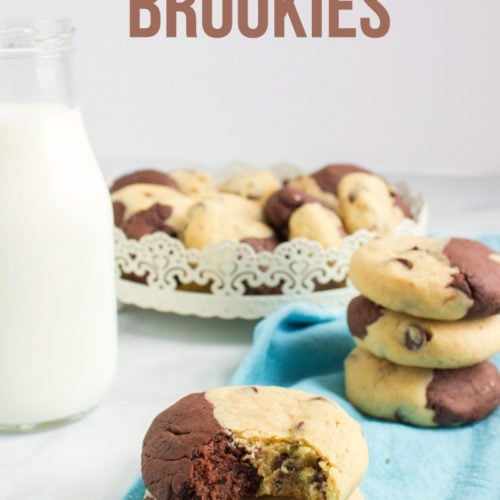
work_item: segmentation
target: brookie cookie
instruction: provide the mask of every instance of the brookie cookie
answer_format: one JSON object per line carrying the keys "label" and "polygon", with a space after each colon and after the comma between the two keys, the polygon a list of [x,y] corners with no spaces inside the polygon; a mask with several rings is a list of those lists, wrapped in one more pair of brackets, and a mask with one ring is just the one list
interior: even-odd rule
{"label": "brookie cookie", "polygon": [[[251,245],[256,251],[267,250],[271,251],[278,245],[279,241],[272,228],[244,211],[239,212],[233,208],[234,200],[221,197],[204,198],[190,210],[187,223],[180,236],[186,248],[195,248],[202,249],[207,245],[227,239],[238,241],[243,241]],[[248,200],[242,198],[246,203]]]}
{"label": "brookie cookie", "polygon": [[341,221],[334,211],[328,208],[316,198],[294,187],[287,186],[270,196],[265,208],[265,214],[268,221],[284,238],[289,239],[304,237],[318,241],[326,247],[339,245],[345,232]]}
{"label": "brookie cookie", "polygon": [[261,386],[255,387],[223,387],[185,397],[155,418],[144,439],[142,454],[142,474],[144,482],[151,495],[158,500],[171,499],[236,500],[241,498],[267,495],[300,499],[347,499],[354,493],[367,467],[368,453],[360,426],[332,401],[296,390]]}
{"label": "brookie cookie", "polygon": [[390,311],[377,305],[365,297],[359,296],[352,300],[348,306],[347,317],[350,330],[357,345],[369,351],[378,357],[387,359],[397,364],[420,367],[447,369],[469,366],[485,360],[500,351],[500,314],[484,318],[463,320],[451,322],[421,319],[402,313]]}
{"label": "brookie cookie", "polygon": [[264,206],[270,196],[282,187],[282,183],[274,173],[270,170],[256,170],[249,172],[245,172],[235,176],[227,180],[218,186],[219,191],[236,194],[255,201]]}
{"label": "brookie cookie", "polygon": [[387,184],[382,178],[372,173],[359,172],[346,175],[341,179],[338,188],[338,195],[340,212],[348,232],[352,233],[361,229],[366,229],[374,232],[379,235],[392,234],[405,218],[412,218],[412,214],[403,200],[392,187]]}
{"label": "brookie cookie", "polygon": [[465,318],[480,318],[500,313],[500,256],[483,244],[471,240],[455,238],[448,239],[442,238],[438,239],[409,236],[394,236],[369,241],[353,254],[350,264],[349,276],[353,284],[364,296],[388,309],[403,312],[418,317],[449,321]]}
{"label": "brookie cookie", "polygon": [[178,234],[186,224],[188,212],[194,201],[170,186],[151,183],[138,182],[124,185],[111,193],[114,215],[115,225],[123,230],[127,237],[133,239],[139,239],[143,236],[159,231],[174,235]]}
{"label": "brookie cookie", "polygon": [[461,425],[478,421],[484,418],[494,411],[500,402],[500,376],[495,366],[487,360],[472,366],[450,370],[437,370],[397,365],[387,360],[379,358],[358,346],[345,360],[345,379],[347,399],[361,411],[371,416],[426,427]]}
{"label": "brookie cookie", "polygon": [[351,173],[366,172],[366,170],[356,166],[348,164],[331,164],[313,173],[299,176],[289,181],[287,185],[298,189],[320,200],[327,206],[338,212],[340,211],[338,200],[338,186],[342,177]]}
{"label": "brookie cookie", "polygon": [[323,168],[308,176],[301,176],[294,180],[290,181],[289,185],[299,188],[314,196],[339,213],[348,232],[352,233],[360,229],[366,229],[381,235],[389,234],[393,232],[405,217],[412,218],[409,208],[404,201],[390,185],[379,176],[362,168],[352,165],[334,164]]}

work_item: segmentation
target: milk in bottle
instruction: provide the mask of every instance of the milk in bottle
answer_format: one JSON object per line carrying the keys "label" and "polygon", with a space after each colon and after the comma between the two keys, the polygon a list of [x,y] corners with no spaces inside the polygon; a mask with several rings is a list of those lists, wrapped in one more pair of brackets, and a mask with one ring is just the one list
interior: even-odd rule
{"label": "milk in bottle", "polygon": [[0,21],[0,430],[22,430],[77,418],[97,405],[110,387],[116,364],[116,314],[114,284],[112,214],[106,186],[88,141],[80,113],[75,101],[71,79],[72,28],[68,20],[30,20]]}

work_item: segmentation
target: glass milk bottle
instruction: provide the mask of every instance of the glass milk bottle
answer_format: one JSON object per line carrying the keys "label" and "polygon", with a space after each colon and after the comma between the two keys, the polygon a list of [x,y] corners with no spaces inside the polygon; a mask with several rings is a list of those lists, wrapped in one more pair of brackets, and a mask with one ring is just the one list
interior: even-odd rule
{"label": "glass milk bottle", "polygon": [[106,185],[89,144],[75,99],[71,67],[73,47],[73,28],[68,20],[0,20],[0,430],[25,430],[75,419],[96,407],[109,388],[115,371],[117,348],[113,252],[112,213]]}

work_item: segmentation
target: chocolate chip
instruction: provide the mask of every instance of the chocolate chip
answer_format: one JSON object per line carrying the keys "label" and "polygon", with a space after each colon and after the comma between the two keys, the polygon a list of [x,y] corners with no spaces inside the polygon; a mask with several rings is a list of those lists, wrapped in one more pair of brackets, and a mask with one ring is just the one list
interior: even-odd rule
{"label": "chocolate chip", "polygon": [[413,325],[409,325],[405,333],[405,339],[404,343],[407,349],[411,351],[417,350],[421,348],[432,338],[431,334],[420,326],[415,324],[411,324]]}
{"label": "chocolate chip", "polygon": [[275,458],[272,464],[272,469],[277,470],[275,469],[280,469],[284,462],[290,458],[290,455],[286,452],[282,452],[280,455]]}
{"label": "chocolate chip", "polygon": [[259,392],[257,388],[258,387],[252,386],[251,385],[251,389],[256,393],[257,393]]}
{"label": "chocolate chip", "polygon": [[325,397],[318,396],[314,397],[308,400],[311,401],[323,401],[328,402],[328,401]]}
{"label": "chocolate chip", "polygon": [[398,408],[394,413],[394,417],[396,421],[403,423],[406,423],[407,421],[402,412],[401,409]]}
{"label": "chocolate chip", "polygon": [[305,424],[305,422],[304,421],[300,421],[296,426],[296,429],[302,429],[302,428]]}
{"label": "chocolate chip", "polygon": [[354,202],[356,199],[356,194],[353,192],[349,193],[349,194],[348,198],[351,203],[355,203]]}
{"label": "chocolate chip", "polygon": [[400,263],[406,267],[406,268],[411,269],[413,268],[413,264],[410,260],[402,258],[395,258],[397,259],[392,259],[390,260],[398,262]]}
{"label": "chocolate chip", "polygon": [[318,489],[321,487],[326,480],[326,476],[324,470],[322,469],[318,460],[315,464],[315,472],[312,481],[317,485]]}

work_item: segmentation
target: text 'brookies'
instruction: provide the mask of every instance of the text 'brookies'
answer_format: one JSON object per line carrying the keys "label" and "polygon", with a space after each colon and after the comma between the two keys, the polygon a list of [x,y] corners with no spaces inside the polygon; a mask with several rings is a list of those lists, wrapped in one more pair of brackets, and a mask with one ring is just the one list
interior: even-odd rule
{"label": "text 'brookies'", "polygon": [[[281,38],[286,36],[303,38],[307,37],[354,38],[360,34],[372,38],[381,38],[389,32],[391,22],[389,13],[379,0],[311,0],[296,2],[291,0],[130,0],[130,37],[152,37],[160,33],[163,24],[163,35],[170,38],[180,36],[195,37],[203,35],[213,38],[223,38],[232,33],[240,33],[243,37],[258,38],[266,35]],[[347,21],[343,16],[353,15],[362,8],[365,14],[357,16],[357,27],[350,16]]]}

